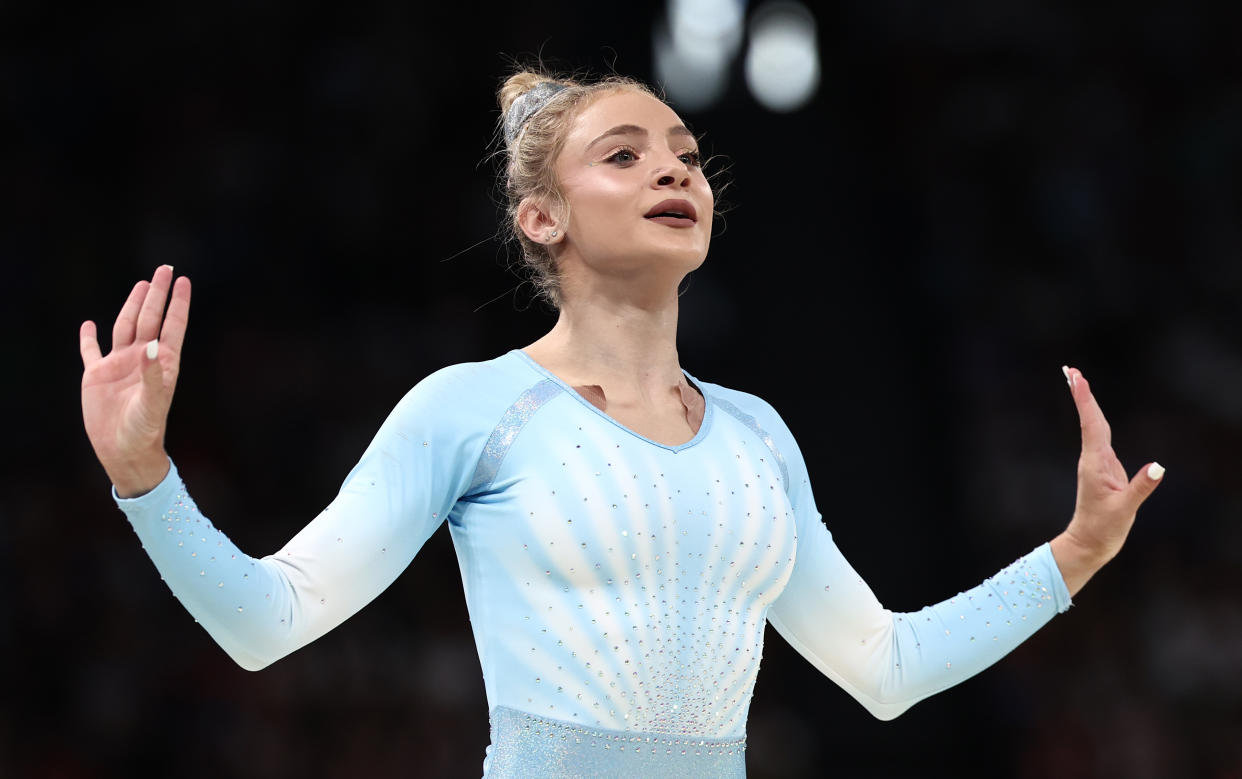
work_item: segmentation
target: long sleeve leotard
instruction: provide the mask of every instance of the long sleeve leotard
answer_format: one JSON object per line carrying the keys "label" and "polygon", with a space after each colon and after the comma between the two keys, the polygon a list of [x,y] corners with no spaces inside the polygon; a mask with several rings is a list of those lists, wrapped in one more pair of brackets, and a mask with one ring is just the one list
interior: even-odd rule
{"label": "long sleeve leotard", "polygon": [[[441,522],[448,522],[458,558],[493,721],[493,747],[484,771],[493,776],[522,775],[531,751],[545,733],[573,745],[538,764],[569,775],[586,769],[607,775],[618,756],[655,762],[626,769],[649,775],[691,771],[739,774],[747,712],[760,662],[765,622],[769,621],[799,652],[876,716],[886,719],[994,663],[1071,603],[1046,543],[967,592],[910,614],[885,609],[839,551],[816,509],[803,459],[790,432],[772,408],[753,396],[689,378],[707,401],[704,418],[695,438],[680,446],[663,446],[621,426],[518,350],[491,361],[453,366],[429,376],[400,401],[328,507],[276,553],[258,560],[241,552],[197,510],[174,467],[163,482],[143,497],[118,501],[171,590],[228,654],[246,669],[258,669],[305,645],[348,618],[393,582]],[[672,766],[681,754],[701,762]]]}

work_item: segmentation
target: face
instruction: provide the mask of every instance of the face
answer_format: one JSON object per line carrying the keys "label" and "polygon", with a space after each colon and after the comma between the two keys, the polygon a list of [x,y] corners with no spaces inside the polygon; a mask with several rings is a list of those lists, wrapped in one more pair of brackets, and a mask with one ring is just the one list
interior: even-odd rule
{"label": "face", "polygon": [[683,277],[703,263],[709,246],[713,211],[713,195],[701,168],[697,141],[669,106],[651,96],[629,89],[602,95],[582,110],[571,128],[555,167],[569,210],[568,223],[563,226],[561,243],[554,251],[567,285],[583,274],[608,280],[646,280],[675,289]]}

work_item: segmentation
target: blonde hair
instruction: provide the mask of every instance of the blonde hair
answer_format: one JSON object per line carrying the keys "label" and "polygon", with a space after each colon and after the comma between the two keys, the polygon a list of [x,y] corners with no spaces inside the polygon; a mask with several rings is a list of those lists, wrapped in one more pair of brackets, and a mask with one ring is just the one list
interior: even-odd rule
{"label": "blonde hair", "polygon": [[[497,97],[501,113],[499,136],[505,147],[505,165],[502,180],[507,209],[507,231],[521,248],[524,262],[537,293],[558,309],[561,303],[559,271],[548,246],[531,240],[522,230],[518,222],[520,206],[528,199],[539,200],[563,221],[568,221],[569,208],[555,173],[555,163],[562,149],[569,130],[578,113],[599,95],[622,90],[633,90],[661,99],[649,87],[637,80],[616,75],[584,82],[531,69],[522,69],[507,78],[499,89]],[[506,140],[506,123],[515,102],[539,85],[549,83],[559,87],[514,130],[512,140]]]}

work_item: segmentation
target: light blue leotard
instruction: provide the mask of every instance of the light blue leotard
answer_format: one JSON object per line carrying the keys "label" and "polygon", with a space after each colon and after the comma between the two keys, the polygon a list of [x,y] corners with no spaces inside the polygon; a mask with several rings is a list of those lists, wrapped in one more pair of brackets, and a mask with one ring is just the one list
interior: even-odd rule
{"label": "light blue leotard", "polygon": [[769,621],[802,655],[878,717],[886,719],[986,668],[1071,604],[1069,595],[1046,543],[968,592],[911,614],[886,611],[838,550],[815,507],[802,455],[775,410],[754,396],[690,379],[706,398],[705,416],[695,438],[677,447],[655,443],[621,426],[518,350],[494,360],[448,367],[423,380],[400,401],[328,507],[276,553],[257,560],[240,551],[198,511],[175,471],[144,497],[117,500],[171,590],[235,661],[255,671],[325,634],[379,594],[398,576],[441,522],[448,521],[459,562],[492,716],[492,745],[484,765],[485,776],[744,776],[745,721],[760,662],[765,622]]}

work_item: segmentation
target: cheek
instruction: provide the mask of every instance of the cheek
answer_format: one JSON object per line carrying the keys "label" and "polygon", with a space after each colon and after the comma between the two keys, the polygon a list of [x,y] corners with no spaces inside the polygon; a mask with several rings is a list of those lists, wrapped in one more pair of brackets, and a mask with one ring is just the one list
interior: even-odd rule
{"label": "cheek", "polygon": [[635,196],[632,185],[624,182],[607,179],[591,181],[589,186],[565,187],[566,198],[570,206],[571,222],[579,226],[589,227],[593,230],[607,230],[614,224],[618,229],[624,226],[627,214],[634,210]]}
{"label": "cheek", "polygon": [[704,174],[700,170],[695,183],[695,188],[698,189],[707,200],[710,207],[714,210],[715,201],[714,192],[710,184]]}
{"label": "cheek", "polygon": [[707,204],[706,213],[701,216],[700,221],[705,221],[709,229],[714,219],[715,202],[714,193],[705,178],[701,180],[701,188],[702,196]]}

